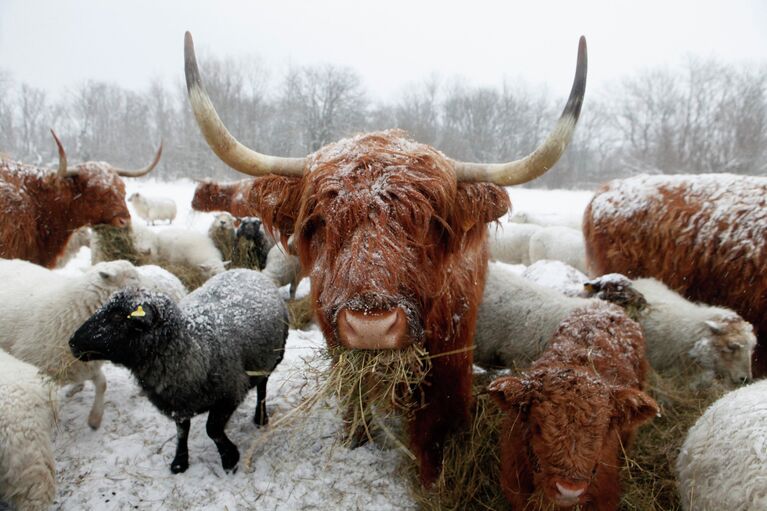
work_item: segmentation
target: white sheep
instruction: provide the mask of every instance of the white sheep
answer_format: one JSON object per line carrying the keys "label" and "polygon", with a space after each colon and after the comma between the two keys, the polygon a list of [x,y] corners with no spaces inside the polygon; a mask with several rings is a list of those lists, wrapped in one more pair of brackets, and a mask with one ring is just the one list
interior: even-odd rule
{"label": "white sheep", "polygon": [[530,239],[534,234],[543,228],[539,226],[530,224],[522,224],[508,223],[497,226],[488,225],[489,233],[488,239],[489,247],[490,259],[511,264],[530,264],[529,245]]}
{"label": "white sheep", "polygon": [[569,215],[538,213],[526,211],[515,211],[507,216],[508,222],[515,223],[539,225],[544,227],[555,226],[563,226],[580,230],[582,225],[582,210]]}
{"label": "white sheep", "polygon": [[580,296],[583,291],[583,284],[589,280],[588,276],[577,269],[561,261],[543,259],[535,262],[525,268],[521,273],[523,277],[545,287],[555,289],[568,296]]}
{"label": "white sheep", "polygon": [[647,357],[651,365],[658,371],[665,371],[691,364],[693,370],[700,373],[692,383],[693,386],[707,385],[717,377],[736,386],[751,380],[751,357],[757,341],[752,326],[731,309],[690,302],[656,279],[646,278],[632,281],[632,287],[643,295],[648,305],[647,310],[637,318],[647,338]]}
{"label": "white sheep", "polygon": [[162,220],[167,220],[169,224],[175,219],[177,212],[175,201],[169,198],[157,197],[150,197],[136,192],[131,195],[127,199],[132,205],[137,215],[149,224],[154,225],[155,221]]}
{"label": "white sheep", "polygon": [[56,492],[55,465],[51,441],[51,433],[54,428],[58,406],[55,389],[50,380],[42,375],[36,367],[15,358],[0,349],[0,502],[6,502],[13,509],[32,511],[44,511],[50,509]]}
{"label": "white sheep", "polygon": [[72,233],[65,247],[63,252],[56,261],[56,268],[64,268],[78,253],[82,247],[90,246],[92,235],[90,227],[85,226],[77,229]]}
{"label": "white sheep", "polygon": [[81,324],[91,316],[97,308],[101,306],[113,292],[123,287],[139,285],[139,277],[135,267],[126,261],[115,261],[97,264],[80,275],[65,275],[22,260],[0,260],[0,346],[14,356],[38,367],[60,385],[76,384],[69,395],[81,389],[85,380],[93,381],[95,388],[94,402],[87,423],[96,430],[102,421],[106,380],[101,370],[101,362],[85,363],[76,360],[70,353],[68,346],[69,338]]}
{"label": "white sheep", "polygon": [[[716,376],[728,383],[741,384],[751,378],[751,357],[756,341],[751,325],[729,309],[692,303],[653,279],[639,279],[630,285],[643,296],[648,306],[637,318],[645,333],[647,357],[653,368],[659,371],[666,371],[685,366],[695,375],[691,382],[692,387],[709,384]],[[475,339],[475,362],[482,367],[510,367],[527,365],[540,354],[559,323],[571,310],[587,303],[591,299],[566,296],[555,290],[527,280],[498,263],[490,263],[482,302],[478,311]],[[604,276],[609,283],[618,282],[610,276]]]}
{"label": "white sheep", "polygon": [[686,511],[703,510],[751,511],[767,509],[767,381],[760,381],[726,394],[711,405],[689,430],[676,461],[676,471],[682,507]]}
{"label": "white sheep", "polygon": [[208,278],[226,270],[224,264],[221,253],[206,234],[194,230],[179,228],[170,228],[159,231],[154,231],[148,228],[134,224],[132,224],[133,237],[136,249],[143,254],[150,256],[151,260],[160,260],[200,268]]}
{"label": "white sheep", "polygon": [[529,240],[529,258],[530,262],[542,260],[558,260],[576,268],[582,272],[586,272],[585,248],[583,235],[580,230],[562,226],[551,226],[543,228],[532,234]]}
{"label": "white sheep", "polygon": [[588,299],[565,296],[558,291],[534,283],[513,272],[503,264],[490,262],[488,268],[487,277],[482,302],[479,307],[475,332],[474,362],[484,368],[507,367],[526,367],[542,353],[547,343],[565,317],[577,308],[586,306],[594,301]]}
{"label": "white sheep", "polygon": [[266,265],[262,273],[268,277],[279,287],[290,284],[290,299],[294,299],[297,288],[301,278],[301,270],[299,258],[297,256],[289,254],[281,244],[275,244],[268,252],[266,261]]}
{"label": "white sheep", "polygon": [[188,291],[181,281],[173,274],[160,266],[154,265],[143,265],[136,267],[139,277],[141,287],[150,291],[160,292],[164,293],[177,302],[187,295]]}

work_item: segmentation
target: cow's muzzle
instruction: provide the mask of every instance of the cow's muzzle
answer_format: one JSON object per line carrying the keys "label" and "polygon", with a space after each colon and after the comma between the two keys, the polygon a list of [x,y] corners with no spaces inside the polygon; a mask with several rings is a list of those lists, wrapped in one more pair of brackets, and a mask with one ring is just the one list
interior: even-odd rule
{"label": "cow's muzzle", "polygon": [[399,306],[388,310],[376,311],[360,311],[347,308],[340,310],[337,316],[337,330],[339,341],[344,347],[351,349],[401,349],[410,345],[414,340],[409,331],[408,318],[406,312]]}

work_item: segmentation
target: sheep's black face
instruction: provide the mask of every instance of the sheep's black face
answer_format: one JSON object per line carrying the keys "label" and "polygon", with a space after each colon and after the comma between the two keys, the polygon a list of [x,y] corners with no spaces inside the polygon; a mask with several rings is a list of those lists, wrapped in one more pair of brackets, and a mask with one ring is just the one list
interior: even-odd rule
{"label": "sheep's black face", "polygon": [[75,332],[69,342],[70,348],[74,356],[82,361],[107,360],[129,366],[133,360],[140,356],[142,342],[136,342],[153,328],[157,315],[156,307],[146,300],[147,293],[136,290],[126,289],[117,292],[90,318]]}

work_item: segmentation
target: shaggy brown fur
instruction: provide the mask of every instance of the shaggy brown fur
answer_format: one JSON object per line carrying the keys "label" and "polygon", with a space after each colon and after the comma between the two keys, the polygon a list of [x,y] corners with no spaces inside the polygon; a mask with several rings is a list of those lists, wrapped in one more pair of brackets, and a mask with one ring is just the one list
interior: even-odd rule
{"label": "shaggy brown fur", "polygon": [[443,446],[447,435],[466,425],[471,399],[472,363],[471,349],[477,306],[482,294],[487,263],[486,224],[504,214],[510,206],[508,196],[502,188],[491,184],[458,183],[451,163],[438,150],[409,140],[397,130],[363,135],[327,146],[308,158],[307,173],[301,178],[269,176],[256,180],[250,198],[269,231],[280,234],[284,243],[294,230],[302,268],[309,269],[315,316],[331,348],[339,345],[336,321],[337,312],[346,306],[384,311],[399,306],[408,311],[408,328],[413,341],[422,343],[434,360],[425,385],[416,390],[416,399],[427,404],[416,411],[410,423],[411,447],[419,460],[422,483],[431,484],[440,471]]}
{"label": "shaggy brown fur", "polygon": [[[488,389],[507,415],[501,435],[501,487],[514,509],[546,508],[554,504],[563,507],[606,511],[617,509],[620,498],[619,480],[620,456],[638,426],[658,413],[658,405],[642,391],[648,366],[644,356],[644,340],[640,327],[613,304],[597,303],[574,311],[562,323],[543,354],[521,377],[502,377],[492,383]],[[584,489],[580,497],[562,498],[559,487]]]}
{"label": "shaggy brown fur", "polygon": [[204,212],[228,212],[237,217],[252,216],[256,214],[250,204],[249,197],[250,191],[256,180],[251,178],[234,182],[222,183],[206,180],[197,184],[191,205],[194,210]]}
{"label": "shaggy brown fur", "polygon": [[[584,234],[588,264],[593,275],[615,272],[624,274],[630,278],[655,277],[690,300],[731,308],[754,325],[759,342],[754,352],[754,377],[767,375],[767,242],[767,220],[764,215],[767,180],[748,176],[720,176],[655,176],[654,190],[648,183],[640,199],[628,188],[621,192],[625,180],[612,181],[599,188],[584,214]],[[608,205],[620,215],[596,214],[592,211],[597,201]],[[729,186],[702,186],[705,178],[718,179]]]}
{"label": "shaggy brown fur", "polygon": [[129,223],[130,217],[125,200],[125,187],[122,179],[105,164],[90,162],[69,168],[80,170],[75,176],[59,177],[54,170],[43,169],[0,158],[0,257],[10,259],[19,258],[50,268],[54,268],[56,260],[63,252],[70,236],[77,228],[89,225],[102,224],[123,226]]}

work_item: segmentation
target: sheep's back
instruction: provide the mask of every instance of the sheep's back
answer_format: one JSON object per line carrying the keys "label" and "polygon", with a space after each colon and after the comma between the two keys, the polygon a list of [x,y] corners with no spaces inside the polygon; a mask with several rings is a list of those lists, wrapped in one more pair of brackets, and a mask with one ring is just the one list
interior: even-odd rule
{"label": "sheep's back", "polygon": [[220,351],[218,357],[232,357],[241,360],[246,371],[271,371],[282,358],[288,330],[287,309],[274,284],[259,272],[245,269],[236,269],[219,274],[211,278],[202,286],[182,299],[179,304],[189,324],[190,333],[203,342],[211,343],[212,349]]}

